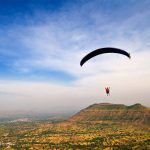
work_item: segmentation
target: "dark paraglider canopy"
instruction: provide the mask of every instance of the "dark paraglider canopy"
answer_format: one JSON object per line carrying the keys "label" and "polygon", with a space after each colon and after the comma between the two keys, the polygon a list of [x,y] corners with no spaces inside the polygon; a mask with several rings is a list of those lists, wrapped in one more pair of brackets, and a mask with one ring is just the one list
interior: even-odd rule
{"label": "dark paraglider canopy", "polygon": [[82,66],[85,62],[94,57],[101,54],[110,53],[116,53],[121,54],[127,56],[130,60],[131,57],[129,53],[124,50],[116,48],[106,47],[104,48],[97,49],[93,51],[88,54],[81,60],[80,65]]}

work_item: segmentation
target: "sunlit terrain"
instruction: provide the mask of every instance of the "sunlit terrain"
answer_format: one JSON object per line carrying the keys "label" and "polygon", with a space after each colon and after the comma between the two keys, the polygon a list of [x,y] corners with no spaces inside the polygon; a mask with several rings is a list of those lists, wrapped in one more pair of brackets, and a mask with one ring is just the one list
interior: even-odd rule
{"label": "sunlit terrain", "polygon": [[[78,121],[80,117],[82,117],[85,110],[91,111],[91,107],[95,106],[94,104],[78,113],[74,116],[68,120],[57,120],[53,121],[51,120],[33,121],[25,119],[7,123],[0,123],[0,137],[1,141],[0,146],[1,149],[8,149],[12,150],[19,149],[35,149],[39,150],[39,149],[43,150],[56,149],[88,149],[117,150],[123,149],[126,150],[130,149],[141,150],[146,150],[150,149],[150,127],[146,124],[134,122],[122,121],[117,121],[110,119],[106,118],[107,115],[105,113],[105,120],[104,118],[100,121],[85,121],[87,120]],[[90,117],[91,115],[89,112],[88,114]],[[99,118],[101,115],[99,113]],[[128,117],[126,114],[126,119]],[[119,110],[120,112],[123,110]],[[118,110],[118,104],[117,107]],[[77,120],[74,119],[77,118]],[[96,111],[98,110],[93,110]],[[138,114],[137,117],[138,119]]]}

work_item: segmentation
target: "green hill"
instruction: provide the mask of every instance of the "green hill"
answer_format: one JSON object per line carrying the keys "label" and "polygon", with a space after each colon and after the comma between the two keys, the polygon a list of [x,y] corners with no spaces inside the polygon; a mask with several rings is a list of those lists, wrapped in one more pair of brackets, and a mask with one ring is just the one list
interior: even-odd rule
{"label": "green hill", "polygon": [[150,109],[140,104],[136,104],[129,106],[128,106],[121,104],[102,103],[101,103],[97,104],[90,105],[89,107],[88,107],[82,110],[73,116],[68,120],[73,121],[111,121],[128,122],[150,124]]}

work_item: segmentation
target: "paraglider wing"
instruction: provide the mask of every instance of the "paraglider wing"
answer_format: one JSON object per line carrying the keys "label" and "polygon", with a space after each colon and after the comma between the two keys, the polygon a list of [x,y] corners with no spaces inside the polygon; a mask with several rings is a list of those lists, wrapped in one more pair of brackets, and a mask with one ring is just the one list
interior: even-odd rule
{"label": "paraglider wing", "polygon": [[129,53],[124,50],[116,48],[106,47],[104,48],[97,49],[93,51],[88,54],[81,60],[80,65],[82,66],[85,62],[94,57],[101,54],[110,53],[116,53],[121,54],[126,56],[130,59],[131,58]]}

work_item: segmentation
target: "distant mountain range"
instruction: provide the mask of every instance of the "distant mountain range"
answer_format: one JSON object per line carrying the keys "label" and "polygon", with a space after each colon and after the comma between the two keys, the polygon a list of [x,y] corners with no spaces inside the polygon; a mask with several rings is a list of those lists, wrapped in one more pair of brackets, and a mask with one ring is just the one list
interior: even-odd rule
{"label": "distant mountain range", "polygon": [[106,121],[111,121],[128,122],[145,124],[150,124],[150,108],[148,108],[138,103],[130,106],[128,106],[121,104],[102,103],[101,103],[97,103],[99,104],[94,104],[82,110],[70,118],[69,121]]}

